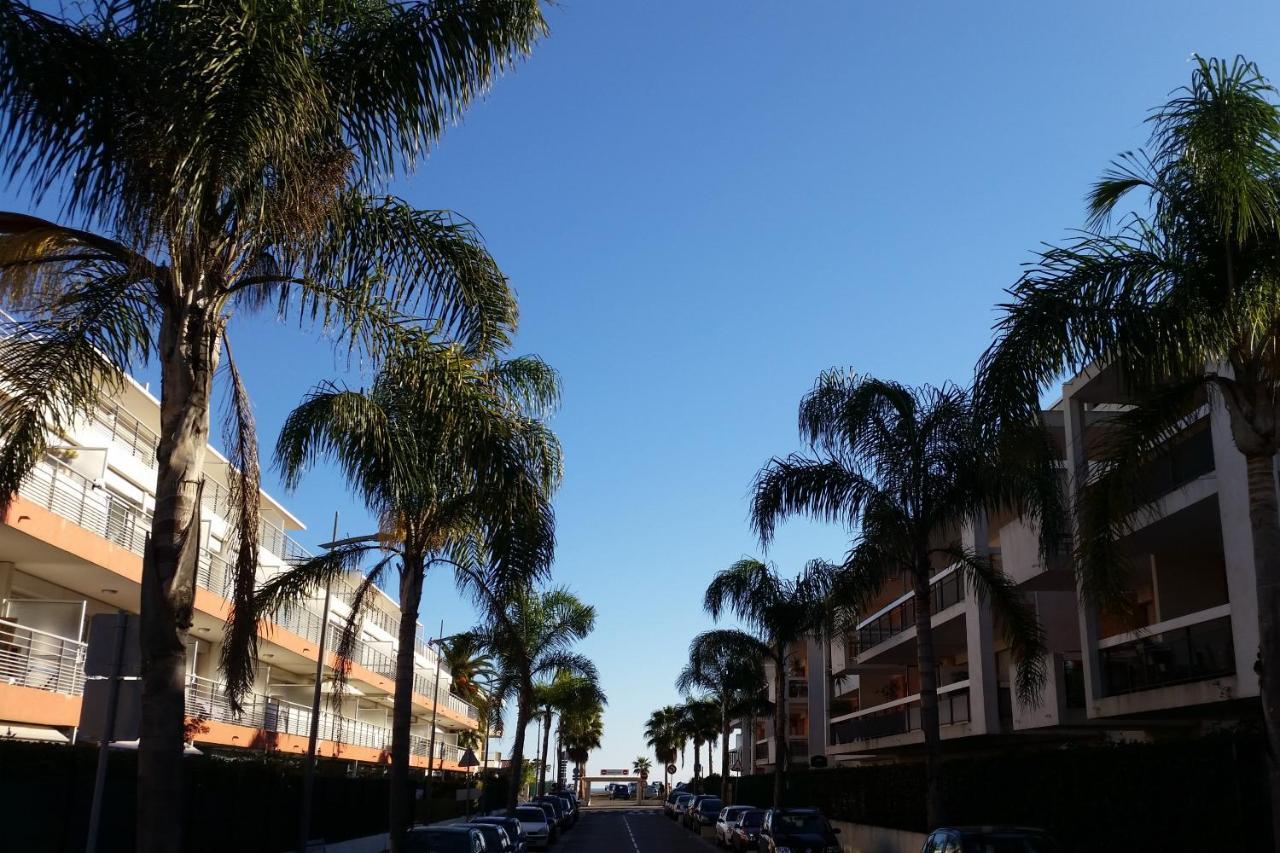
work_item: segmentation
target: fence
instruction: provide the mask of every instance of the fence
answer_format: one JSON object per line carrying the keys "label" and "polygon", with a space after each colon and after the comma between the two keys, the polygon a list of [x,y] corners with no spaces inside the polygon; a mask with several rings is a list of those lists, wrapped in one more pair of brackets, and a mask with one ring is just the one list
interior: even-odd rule
{"label": "fence", "polygon": [[35,629],[20,626],[7,620],[0,619],[0,682],[46,690],[69,695],[79,695],[83,692],[85,643]]}

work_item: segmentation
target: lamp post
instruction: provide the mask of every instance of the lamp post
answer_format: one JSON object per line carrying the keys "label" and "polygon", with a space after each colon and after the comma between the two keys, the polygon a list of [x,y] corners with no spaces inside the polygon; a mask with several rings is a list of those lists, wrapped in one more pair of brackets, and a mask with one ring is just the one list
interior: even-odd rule
{"label": "lamp post", "polygon": [[[325,657],[325,646],[331,599],[331,581],[326,581],[323,607],[319,632],[315,682],[313,692],[308,744],[304,765],[302,797],[299,818],[297,850],[301,853],[306,851],[311,829],[311,806],[313,793],[315,765],[319,730],[319,718]],[[337,540],[338,514],[335,510],[332,536],[333,540]],[[321,546],[329,550],[338,543],[332,541]]]}
{"label": "lamp post", "polygon": [[[438,692],[440,668],[441,645],[444,639],[443,634],[444,625],[442,619],[438,637],[434,644],[436,657],[436,665],[433,692],[433,700],[431,732],[429,741],[427,779],[431,780],[433,775],[436,728],[438,716]],[[428,640],[429,645],[433,644]]]}

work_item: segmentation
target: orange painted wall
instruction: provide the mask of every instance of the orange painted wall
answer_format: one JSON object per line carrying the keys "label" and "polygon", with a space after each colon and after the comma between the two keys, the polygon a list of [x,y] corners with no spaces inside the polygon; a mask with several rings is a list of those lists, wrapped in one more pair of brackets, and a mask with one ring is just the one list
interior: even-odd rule
{"label": "orange painted wall", "polygon": [[81,702],[80,698],[24,686],[9,684],[0,684],[0,720],[51,726],[73,727],[78,725]]}

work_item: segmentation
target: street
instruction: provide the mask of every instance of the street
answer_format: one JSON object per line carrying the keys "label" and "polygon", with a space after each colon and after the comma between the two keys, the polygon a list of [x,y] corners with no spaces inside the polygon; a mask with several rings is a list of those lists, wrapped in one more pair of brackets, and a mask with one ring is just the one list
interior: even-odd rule
{"label": "street", "polygon": [[708,853],[716,848],[709,840],[701,840],[689,831],[663,816],[661,808],[605,809],[597,810],[585,809],[578,825],[568,832],[553,849],[554,853]]}

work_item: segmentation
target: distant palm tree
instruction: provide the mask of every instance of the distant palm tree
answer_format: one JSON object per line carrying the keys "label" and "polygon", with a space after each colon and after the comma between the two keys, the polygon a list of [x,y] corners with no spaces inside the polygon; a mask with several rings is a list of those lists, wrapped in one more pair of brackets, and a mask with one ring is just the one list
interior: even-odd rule
{"label": "distant palm tree", "polygon": [[639,778],[639,782],[637,786],[637,795],[638,799],[643,799],[645,794],[644,789],[651,771],[652,763],[648,757],[644,756],[639,756],[633,761],[632,768]]}
{"label": "distant palm tree", "polygon": [[716,575],[706,590],[704,607],[717,621],[723,614],[731,613],[754,631],[726,630],[724,642],[731,642],[753,648],[755,658],[773,664],[777,711],[774,715],[774,735],[776,755],[773,807],[781,807],[784,775],[789,767],[789,752],[785,730],[785,716],[782,712],[786,685],[789,649],[804,640],[825,622],[828,611],[827,597],[829,580],[825,564],[814,563],[795,579],[782,579],[771,567],[756,559],[744,558]]}
{"label": "distant palm tree", "polygon": [[553,718],[557,715],[562,716],[576,708],[602,708],[608,703],[595,675],[586,676],[562,670],[554,674],[552,679],[534,685],[535,703],[541,710],[539,715],[543,726],[542,748],[539,781],[540,790],[544,788],[547,775],[549,745]]}
{"label": "distant palm tree", "polygon": [[654,752],[655,757],[664,769],[664,788],[670,788],[670,779],[666,767],[674,763],[683,747],[685,740],[681,727],[683,714],[679,706],[668,705],[652,712],[646,722],[645,731],[646,742]]}
{"label": "distant palm tree", "polygon": [[[603,706],[581,706],[571,709],[562,716],[563,743],[567,758],[575,764],[579,780],[585,777],[587,764],[591,751],[600,749],[603,733]],[[586,794],[579,785],[578,791],[580,795]]]}
{"label": "distant palm tree", "polygon": [[[1186,416],[1207,396],[1225,406],[1233,442],[1245,459],[1260,641],[1256,666],[1270,745],[1275,840],[1280,845],[1280,523],[1274,469],[1280,442],[1280,154],[1280,113],[1276,90],[1251,62],[1197,58],[1190,85],[1151,116],[1152,134],[1147,150],[1123,156],[1095,185],[1089,199],[1089,229],[1075,241],[1046,249],[1014,287],[997,327],[998,338],[979,365],[977,386],[982,406],[990,416],[1026,420],[1039,416],[1040,391],[1063,373],[1095,362],[1115,369],[1131,407],[1107,415],[1105,443],[1077,490],[1079,535],[1075,564],[1084,594],[1105,607],[1124,607],[1128,561],[1118,543],[1149,496],[1142,479],[1152,462],[1168,451]],[[1135,193],[1143,197],[1136,208],[1128,204]],[[1118,210],[1124,218],[1109,228]]]}
{"label": "distant palm tree", "polygon": [[688,700],[680,706],[681,712],[680,726],[684,738],[692,742],[694,749],[694,770],[693,787],[701,793],[701,781],[704,769],[701,763],[701,748],[704,743],[708,745],[708,759],[711,753],[711,744],[720,731],[720,711],[718,705],[712,700],[700,696]]}
{"label": "distant palm tree", "polygon": [[696,691],[704,691],[715,697],[720,709],[721,771],[722,786],[727,786],[729,777],[729,744],[730,722],[737,709],[748,705],[748,698],[758,695],[765,678],[756,640],[733,630],[713,630],[697,635],[690,645],[688,662],[677,678],[676,689],[686,695]]}
{"label": "distant palm tree", "polygon": [[541,591],[526,588],[512,590],[501,595],[481,591],[480,601],[486,625],[478,633],[484,645],[500,665],[501,676],[494,686],[494,699],[503,702],[513,698],[516,704],[516,724],[510,759],[512,774],[507,799],[508,811],[516,807],[523,772],[525,732],[537,709],[536,679],[562,671],[598,681],[597,668],[588,658],[572,650],[574,645],[591,633],[595,625],[596,611],[565,589]]}
{"label": "distant palm tree", "polygon": [[[224,656],[236,685],[252,684],[257,620],[359,566],[371,555],[378,557],[357,590],[335,650],[342,661],[351,660],[372,588],[391,572],[398,574],[400,610],[392,716],[390,823],[392,851],[400,850],[409,821],[409,759],[417,621],[426,572],[437,565],[452,567],[460,584],[488,592],[519,587],[549,569],[554,533],[551,494],[561,478],[559,442],[539,419],[558,399],[558,380],[553,371],[537,358],[502,360],[493,355],[427,341],[388,360],[367,391],[320,385],[285,419],[275,455],[288,487],[295,488],[308,468],[320,457],[333,458],[383,526],[377,540],[344,543],[267,581],[256,596],[255,610],[237,609]],[[348,668],[338,667],[340,681]]]}
{"label": "distant palm tree", "polygon": [[193,605],[212,388],[218,362],[224,358],[233,390],[231,441],[235,606],[250,606],[258,555],[258,466],[249,400],[225,337],[232,316],[266,311],[325,330],[338,345],[378,357],[395,344],[410,313],[424,313],[471,341],[507,335],[516,316],[512,291],[469,223],[445,211],[418,210],[384,194],[388,178],[409,168],[502,70],[528,51],[545,30],[538,0],[491,0],[469,3],[224,4],[94,0],[58,7],[58,15],[9,0],[0,4],[0,102],[4,113],[3,160],[20,189],[61,202],[57,222],[19,213],[0,213],[0,294],[31,334],[7,345],[0,367],[6,398],[0,406],[0,510],[48,449],[48,441],[122,384],[121,373],[156,364],[161,389],[155,509],[142,570],[143,675],[138,783],[138,850],[181,850],[185,650]]}
{"label": "distant palm tree", "polygon": [[[1039,525],[1045,550],[1055,547],[1063,526],[1061,486],[1050,440],[1038,423],[993,434],[965,392],[954,387],[917,389],[854,374],[832,371],[823,374],[800,405],[800,428],[814,455],[775,458],[758,475],[752,509],[753,522],[763,543],[769,542],[780,519],[796,513],[857,526],[857,537],[842,565],[816,568],[814,576],[827,579],[829,612],[857,615],[893,575],[903,573],[912,580],[920,687],[920,718],[925,740],[929,823],[936,826],[943,821],[939,768],[941,759],[936,666],[932,628],[931,577],[937,569],[953,564],[971,589],[991,602],[1018,668],[1017,691],[1023,702],[1034,703],[1045,680],[1043,632],[1032,607],[1015,585],[991,560],[956,541],[957,533],[984,511],[1012,511]],[[772,587],[757,567],[726,587]],[[796,588],[812,584],[802,579]]]}

